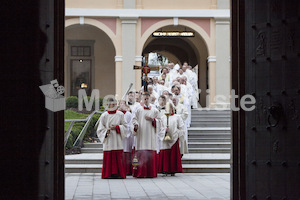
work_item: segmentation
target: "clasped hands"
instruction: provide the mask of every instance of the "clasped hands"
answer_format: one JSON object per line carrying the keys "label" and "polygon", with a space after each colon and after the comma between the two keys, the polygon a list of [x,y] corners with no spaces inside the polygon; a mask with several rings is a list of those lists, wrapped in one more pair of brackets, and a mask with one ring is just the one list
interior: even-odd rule
{"label": "clasped hands", "polygon": [[112,130],[116,130],[116,125],[110,125],[110,126],[106,133],[105,138],[109,136],[110,134],[111,129]]}
{"label": "clasped hands", "polygon": [[[154,119],[152,117],[146,116],[145,115],[145,118],[147,121],[151,121],[151,123]],[[138,125],[136,125],[138,124],[134,125],[134,131],[136,132],[138,129]]]}

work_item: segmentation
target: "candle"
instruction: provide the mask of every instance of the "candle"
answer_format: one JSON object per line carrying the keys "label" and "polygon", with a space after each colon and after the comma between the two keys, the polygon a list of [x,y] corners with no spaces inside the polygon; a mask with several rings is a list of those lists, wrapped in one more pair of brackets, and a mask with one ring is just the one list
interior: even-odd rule
{"label": "candle", "polygon": [[168,101],[166,104],[166,113],[171,113],[169,112],[170,108],[170,103]]}

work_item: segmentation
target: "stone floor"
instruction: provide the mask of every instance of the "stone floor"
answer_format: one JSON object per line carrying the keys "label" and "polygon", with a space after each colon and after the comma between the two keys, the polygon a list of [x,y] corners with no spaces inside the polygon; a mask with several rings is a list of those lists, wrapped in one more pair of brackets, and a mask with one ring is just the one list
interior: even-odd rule
{"label": "stone floor", "polygon": [[205,200],[203,199],[218,200],[230,200],[230,173],[195,173],[177,174],[173,177],[169,176],[163,177],[160,173],[157,178],[134,178],[128,175],[126,179],[101,179],[101,173],[66,173],[65,180],[66,191],[65,198],[67,200],[81,200],[116,199],[154,199],[159,200],[176,199],[180,200],[189,199]]}

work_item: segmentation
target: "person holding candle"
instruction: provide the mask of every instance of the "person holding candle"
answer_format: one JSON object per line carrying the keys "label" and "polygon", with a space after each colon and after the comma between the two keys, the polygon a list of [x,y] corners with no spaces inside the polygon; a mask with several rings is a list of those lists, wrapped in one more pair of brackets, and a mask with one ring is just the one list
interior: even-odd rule
{"label": "person holding candle", "polygon": [[162,131],[166,136],[170,135],[170,140],[162,139],[162,146],[160,150],[159,157],[159,167],[158,172],[166,175],[170,173],[172,177],[173,175],[174,177],[175,173],[182,173],[182,165],[179,144],[179,140],[184,140],[184,125],[183,121],[180,116],[175,114],[175,110],[173,104],[168,102],[167,101],[166,108],[166,114],[162,119],[163,127]]}

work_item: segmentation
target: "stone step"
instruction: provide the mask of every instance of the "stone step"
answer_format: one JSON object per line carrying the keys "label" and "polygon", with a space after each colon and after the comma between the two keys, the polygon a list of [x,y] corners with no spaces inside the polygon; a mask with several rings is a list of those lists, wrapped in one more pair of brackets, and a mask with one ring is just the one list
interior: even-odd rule
{"label": "stone step", "polygon": [[206,140],[212,140],[213,142],[216,141],[220,140],[222,141],[227,140],[231,141],[231,136],[229,135],[230,136],[222,135],[209,135],[211,136],[203,135],[199,135],[193,134],[188,136],[188,141],[203,140],[201,139]]}
{"label": "stone step", "polygon": [[84,147],[82,148],[103,148],[103,144],[101,143],[84,143]]}
{"label": "stone step", "polygon": [[230,173],[230,164],[184,164],[182,165],[183,169],[183,173]]}
{"label": "stone step", "polygon": [[189,153],[229,153],[231,152],[231,148],[202,148],[196,147],[194,148],[188,148]]}
{"label": "stone step", "polygon": [[231,138],[230,137],[226,138],[227,137],[221,138],[222,137],[216,138],[202,138],[194,137],[196,138],[192,137],[189,137],[188,140],[190,142],[231,142]]}
{"label": "stone step", "polygon": [[[210,154],[201,153],[203,154],[197,154],[193,153],[195,154],[185,154],[182,158],[182,164],[230,164],[230,154],[216,154],[218,153]],[[65,164],[87,164],[85,165],[94,164],[98,164],[98,165],[102,164],[103,158],[103,153],[98,153],[100,154],[86,154],[66,155],[65,158]]]}
{"label": "stone step", "polygon": [[81,152],[84,153],[102,153],[103,152],[103,148],[81,148]]}
{"label": "stone step", "polygon": [[[183,169],[183,173],[229,173],[230,171],[230,164],[184,164],[182,165]],[[87,165],[81,164],[66,164],[65,167],[65,173],[101,173],[102,168],[102,164],[91,164]]]}
{"label": "stone step", "polygon": [[[212,135],[216,134],[223,135],[231,135],[231,131],[229,130],[230,131],[225,130],[223,131],[219,130],[221,131],[216,130],[206,131],[202,130],[204,131],[198,130],[188,130],[189,135],[197,134],[208,135]],[[209,128],[207,127],[201,127],[204,128]],[[195,127],[191,127],[189,128],[193,128]]]}
{"label": "stone step", "polygon": [[215,121],[217,122],[191,122],[190,126],[193,127],[231,127],[231,122],[219,122]]}
{"label": "stone step", "polygon": [[194,148],[231,148],[231,142],[195,142],[189,141],[188,143],[188,147],[189,149]]}
{"label": "stone step", "polygon": [[199,117],[194,117],[196,118],[192,118],[191,122],[193,123],[194,122],[202,122],[204,123],[209,122],[229,122],[232,120],[229,118],[215,118]]}
{"label": "stone step", "polygon": [[[188,149],[189,153],[230,153],[230,148],[218,148],[202,147],[204,148],[198,147],[189,147]],[[82,148],[81,151],[83,153],[102,153],[103,151],[103,149],[101,148]]]}
{"label": "stone step", "polygon": [[197,116],[212,117],[229,117],[229,118],[231,117],[231,113],[215,113],[199,112],[192,112],[191,114],[192,118],[193,116]]}
{"label": "stone step", "polygon": [[[186,159],[184,158],[185,154],[182,159],[182,164],[230,164],[230,159]],[[100,159],[88,159],[82,160],[84,159],[78,160],[74,159],[70,160],[65,160],[65,164],[80,164],[84,165],[97,164],[99,165],[103,163],[103,159],[101,158],[102,159],[98,158]]]}
{"label": "stone step", "polygon": [[231,115],[231,111],[230,110],[226,111],[221,111],[213,110],[215,111],[211,110],[210,111],[202,110],[198,110],[192,109],[191,112],[191,114],[196,114],[211,115]]}

